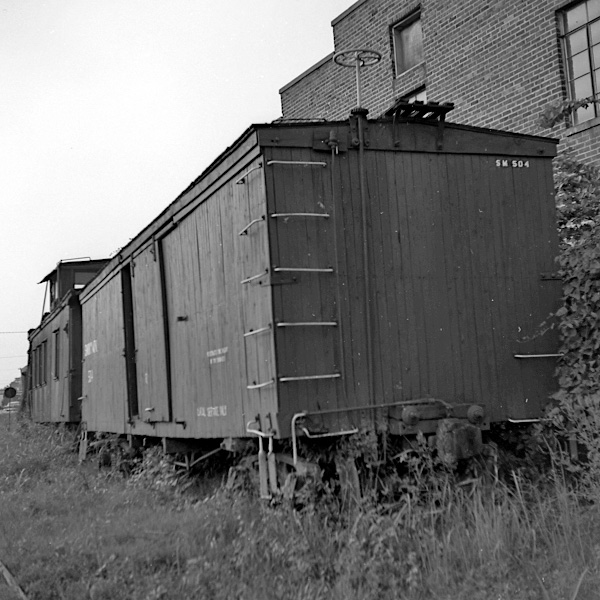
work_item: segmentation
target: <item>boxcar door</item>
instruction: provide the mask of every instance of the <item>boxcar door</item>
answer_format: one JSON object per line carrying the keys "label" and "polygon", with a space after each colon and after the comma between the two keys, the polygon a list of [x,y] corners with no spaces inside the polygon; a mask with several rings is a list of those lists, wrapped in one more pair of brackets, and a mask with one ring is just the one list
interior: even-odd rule
{"label": "boxcar door", "polygon": [[166,347],[164,312],[161,278],[160,260],[157,243],[153,243],[134,258],[132,271],[132,286],[137,387],[139,418],[149,422],[163,422],[171,420],[170,409],[170,395]]}
{"label": "boxcar door", "polygon": [[177,422],[185,422],[197,436],[202,432],[196,428],[198,410],[206,396],[208,376],[206,362],[201,358],[205,352],[203,348],[206,335],[206,326],[201,304],[200,263],[198,248],[196,219],[193,213],[185,219],[161,241],[164,265],[172,388],[173,419]]}

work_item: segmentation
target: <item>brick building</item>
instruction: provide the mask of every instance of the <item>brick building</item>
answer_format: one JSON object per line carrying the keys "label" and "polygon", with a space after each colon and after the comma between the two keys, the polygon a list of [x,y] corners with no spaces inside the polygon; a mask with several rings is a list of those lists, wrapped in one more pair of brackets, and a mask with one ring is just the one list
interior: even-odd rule
{"label": "brick building", "polygon": [[539,116],[548,105],[569,99],[590,97],[600,92],[600,0],[567,1],[562,0],[358,0],[333,21],[334,51],[280,89],[283,119],[313,118],[344,119],[356,104],[356,88],[353,70],[333,63],[334,52],[364,47],[379,52],[382,57],[380,63],[362,70],[363,104],[372,118],[379,116],[400,97],[455,103],[456,108],[448,116],[448,120],[478,126],[561,138],[563,146],[573,147],[580,158],[600,164],[600,108],[596,105],[580,109],[571,118],[550,130],[540,127]]}

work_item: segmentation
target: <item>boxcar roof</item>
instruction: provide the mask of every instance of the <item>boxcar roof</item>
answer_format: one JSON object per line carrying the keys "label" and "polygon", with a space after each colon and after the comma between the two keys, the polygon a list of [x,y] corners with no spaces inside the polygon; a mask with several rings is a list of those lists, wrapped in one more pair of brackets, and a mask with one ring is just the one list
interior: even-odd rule
{"label": "boxcar roof", "polygon": [[[349,121],[303,120],[278,120],[268,124],[254,124],[247,128],[239,138],[228,147],[151,222],[134,238],[118,252],[82,291],[80,297],[82,303],[106,279],[132,256],[136,251],[177,222],[197,203],[200,196],[219,178],[234,169],[241,160],[260,157],[262,147],[274,146],[287,147],[308,147],[317,150],[329,150],[326,144],[329,132],[333,130],[340,141],[340,149],[344,150],[350,145],[353,132]],[[557,139],[484,128],[447,122],[425,120],[384,118],[368,121],[369,150],[393,148],[397,151],[416,152],[484,154],[515,156],[542,156],[553,157],[556,153]],[[440,137],[444,143],[440,147]]]}

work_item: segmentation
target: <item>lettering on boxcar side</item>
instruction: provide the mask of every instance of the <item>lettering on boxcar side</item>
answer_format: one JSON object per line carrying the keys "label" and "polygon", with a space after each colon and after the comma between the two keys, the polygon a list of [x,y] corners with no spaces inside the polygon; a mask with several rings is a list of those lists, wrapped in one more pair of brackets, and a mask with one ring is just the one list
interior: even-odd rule
{"label": "lettering on boxcar side", "polygon": [[92,371],[91,369],[87,371],[87,379],[88,383],[91,383],[93,380],[94,376],[93,369]]}
{"label": "lettering on boxcar side", "polygon": [[495,163],[496,167],[507,168],[529,168],[530,164],[529,160],[518,160],[500,159],[496,159]]}
{"label": "lettering on boxcar side", "polygon": [[97,352],[98,351],[97,340],[94,340],[90,342],[85,344],[84,349],[84,357],[86,357]]}
{"label": "lettering on boxcar side", "polygon": [[197,416],[210,418],[215,417],[227,417],[227,405],[219,405],[221,406],[205,407],[197,407]]}
{"label": "lettering on boxcar side", "polygon": [[222,348],[215,349],[207,352],[207,356],[209,359],[209,364],[211,365],[226,362],[226,356],[228,351],[228,347],[224,347]]}

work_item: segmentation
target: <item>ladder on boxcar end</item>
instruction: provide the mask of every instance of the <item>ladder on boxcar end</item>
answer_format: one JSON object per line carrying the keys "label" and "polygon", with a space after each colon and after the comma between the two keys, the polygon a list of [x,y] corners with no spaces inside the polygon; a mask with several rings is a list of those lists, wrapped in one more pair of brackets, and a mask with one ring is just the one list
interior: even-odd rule
{"label": "ladder on boxcar end", "polygon": [[[321,267],[291,266],[271,266],[256,274],[250,275],[241,281],[241,285],[248,285],[274,273],[303,273],[319,275],[331,275],[336,272],[332,266]],[[285,321],[274,323],[260,324],[255,328],[251,328],[243,334],[245,342],[250,337],[269,331],[273,331],[273,328],[335,327],[340,326],[336,319],[327,321]],[[267,381],[259,382],[248,382],[247,390],[259,390],[275,384],[279,382],[283,383],[290,382],[334,379],[341,378],[340,372],[321,374],[308,374],[290,376],[282,375],[276,375]],[[275,220],[304,219],[329,220],[332,216],[326,212],[276,212],[269,215],[270,218]],[[327,163],[323,161],[298,161],[268,160],[266,166],[279,165],[327,168]],[[264,215],[253,219],[239,232],[239,236],[247,236],[253,227],[266,221]],[[247,177],[243,176],[237,183],[245,183]]]}
{"label": "ladder on boxcar end", "polygon": [[[260,494],[263,499],[279,492],[273,449],[273,431],[262,431],[260,421],[253,420],[247,424],[246,431],[258,436],[259,444],[258,460],[259,472]],[[273,323],[258,323],[256,327],[243,333],[245,353],[247,357],[247,341],[252,337],[279,329],[320,328],[340,327],[338,320],[323,320],[319,321],[281,321]],[[312,267],[297,265],[276,266],[270,265],[259,273],[250,275],[239,282],[243,286],[251,285],[276,273],[300,274],[312,274],[316,276],[330,276],[336,273],[332,266]],[[323,374],[309,373],[298,375],[275,374],[266,381],[247,381],[247,390],[259,391],[279,383],[327,380],[334,380],[342,377],[341,372],[337,371]],[[331,215],[326,212],[274,212],[268,216],[276,222],[287,222],[291,219],[303,219],[325,221],[330,219]],[[293,161],[271,160],[266,162],[266,166],[279,165],[326,168],[328,163],[320,161]],[[255,226],[266,223],[265,215],[261,215],[252,219],[238,234],[247,237]],[[268,454],[264,451],[263,438],[268,438],[269,446]],[[246,182],[249,171],[236,182],[242,184]],[[333,356],[335,356],[335,348],[333,348]],[[295,439],[295,431],[291,432]],[[294,459],[295,466],[298,461]]]}

